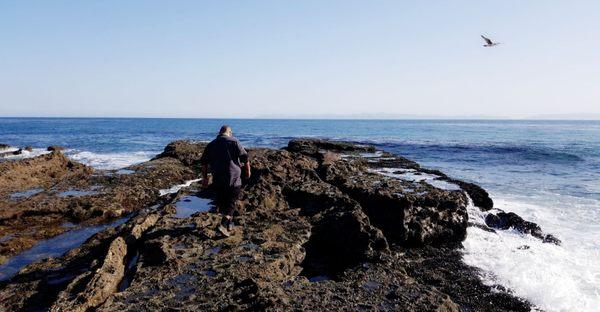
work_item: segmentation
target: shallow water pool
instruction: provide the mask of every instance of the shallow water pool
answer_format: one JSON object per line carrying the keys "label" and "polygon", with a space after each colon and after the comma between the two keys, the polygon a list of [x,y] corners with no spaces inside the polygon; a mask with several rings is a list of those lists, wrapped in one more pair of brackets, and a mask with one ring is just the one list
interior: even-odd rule
{"label": "shallow water pool", "polygon": [[111,227],[115,227],[124,223],[131,217],[127,216],[111,223],[86,227],[69,231],[49,239],[43,240],[39,242],[30,249],[12,257],[5,263],[0,266],[0,281],[10,278],[26,266],[39,260],[46,258],[60,256],[66,252],[81,245],[91,236],[101,231]]}
{"label": "shallow water pool", "polygon": [[191,196],[186,196],[182,198],[176,202],[176,209],[177,211],[175,216],[178,218],[186,218],[197,212],[205,212],[210,210],[213,206],[213,202],[211,199],[203,198],[195,196],[189,195]]}

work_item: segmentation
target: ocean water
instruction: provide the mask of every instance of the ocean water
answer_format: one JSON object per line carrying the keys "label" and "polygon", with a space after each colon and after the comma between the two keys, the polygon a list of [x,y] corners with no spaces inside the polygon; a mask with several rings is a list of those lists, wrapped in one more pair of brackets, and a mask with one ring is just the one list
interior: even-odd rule
{"label": "ocean water", "polygon": [[[474,227],[469,228],[464,250],[464,262],[480,268],[484,282],[510,288],[515,294],[528,299],[538,307],[548,311],[597,311],[600,306],[600,196],[600,121],[526,121],[454,120],[248,120],[186,119],[88,119],[0,118],[0,142],[18,147],[30,145],[34,147],[33,155],[40,154],[48,144],[66,146],[69,157],[101,169],[116,169],[147,160],[161,151],[168,142],[177,139],[211,140],[222,123],[231,124],[236,135],[246,146],[284,147],[289,139],[297,137],[315,137],[347,140],[373,144],[384,150],[406,156],[428,167],[439,169],[454,177],[476,182],[489,191],[497,208],[515,212],[528,220],[538,223],[545,232],[553,234],[562,240],[562,246],[547,244],[512,231],[503,231],[493,234]],[[471,206],[470,217],[473,222],[483,222],[483,214]]]}

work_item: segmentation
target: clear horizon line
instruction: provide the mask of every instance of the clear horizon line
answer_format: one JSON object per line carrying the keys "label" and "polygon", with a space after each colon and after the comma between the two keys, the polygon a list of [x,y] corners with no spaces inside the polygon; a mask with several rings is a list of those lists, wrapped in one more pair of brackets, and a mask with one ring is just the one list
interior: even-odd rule
{"label": "clear horizon line", "polygon": [[209,119],[216,120],[220,119],[237,120],[529,120],[552,121],[600,121],[600,116],[593,116],[589,118],[573,117],[566,117],[558,114],[556,115],[524,116],[499,116],[477,115],[452,116],[436,115],[402,115],[387,117],[364,116],[364,117],[348,115],[341,116],[331,115],[309,115],[287,116],[283,115],[279,116],[275,115],[271,116],[267,115],[261,115],[253,117],[199,117],[161,116],[0,116],[0,119],[24,119],[28,118],[35,119]]}

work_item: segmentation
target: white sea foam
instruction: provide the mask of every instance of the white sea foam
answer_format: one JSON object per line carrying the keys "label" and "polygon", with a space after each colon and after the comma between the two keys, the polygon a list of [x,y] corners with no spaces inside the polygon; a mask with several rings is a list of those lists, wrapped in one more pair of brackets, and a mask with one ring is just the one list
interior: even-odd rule
{"label": "white sea foam", "polygon": [[18,150],[18,148],[10,146],[8,147],[0,147],[0,152],[3,153],[9,152],[13,152]]}
{"label": "white sea foam", "polygon": [[442,180],[438,180],[440,176],[433,174],[418,172],[413,169],[387,168],[382,168],[378,169],[370,170],[371,172],[375,172],[383,175],[407,181],[416,182],[420,182],[422,181],[440,189],[452,191],[461,189],[458,185]]}
{"label": "white sea foam", "polygon": [[192,183],[201,181],[203,179],[192,179],[194,180],[190,180],[186,181],[182,184],[175,185],[170,188],[167,189],[163,189],[159,190],[160,197],[161,196],[165,196],[163,195],[175,193],[182,189],[183,188],[189,187]]}
{"label": "white sea foam", "polygon": [[[6,155],[1,158],[0,159],[3,160],[17,160],[35,157],[46,154],[51,153],[44,148],[35,148],[31,150],[33,151],[22,150],[21,154],[17,155]],[[18,148],[10,147],[9,148],[1,150],[1,152],[5,153],[6,152],[13,152],[19,150]]]}
{"label": "white sea foam", "polygon": [[[523,297],[542,309],[548,311],[597,311],[600,306],[600,231],[597,221],[588,219],[586,229],[582,229],[578,219],[571,219],[578,209],[566,213],[558,207],[545,207],[495,196],[495,207],[515,212],[528,220],[538,223],[544,232],[554,234],[563,241],[561,246],[542,242],[538,239],[509,230],[491,233],[476,227],[469,227],[467,237],[464,243],[464,262],[483,270],[483,280],[487,285],[502,285],[514,291],[516,295]],[[471,204],[469,210],[469,217],[472,222],[483,224],[485,214]],[[561,212],[567,215],[561,216]]]}
{"label": "white sea foam", "polygon": [[380,158],[383,154],[383,152],[381,151],[376,151],[372,153],[361,153],[360,156],[364,158]]}
{"label": "white sea foam", "polygon": [[96,153],[88,151],[76,151],[70,150],[65,152],[71,159],[91,166],[98,169],[118,169],[150,160],[156,153],[148,151],[142,151],[130,153]]}
{"label": "white sea foam", "polygon": [[[542,196],[522,198],[501,194],[492,194],[496,207],[508,212],[515,212],[525,219],[539,224],[545,233],[552,234],[562,240],[562,246],[542,242],[530,235],[525,235],[513,230],[498,230],[495,234],[476,227],[469,227],[464,245],[463,259],[465,263],[481,269],[483,282],[489,285],[501,285],[510,289],[516,295],[526,299],[545,311],[597,311],[600,306],[600,251],[600,203],[596,200],[546,194]],[[435,175],[415,175],[415,170],[401,170],[394,168],[381,168],[373,171],[388,176],[404,180],[423,181],[430,183],[436,179]],[[484,219],[486,214],[470,203],[468,209],[470,222],[485,225]]]}

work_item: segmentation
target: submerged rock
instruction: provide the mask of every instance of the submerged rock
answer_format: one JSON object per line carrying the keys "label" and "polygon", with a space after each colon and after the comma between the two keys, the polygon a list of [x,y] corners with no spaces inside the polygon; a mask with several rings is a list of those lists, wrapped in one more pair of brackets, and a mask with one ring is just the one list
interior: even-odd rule
{"label": "submerged rock", "polygon": [[[382,152],[370,146],[320,140],[294,140],[283,150],[251,149],[252,176],[245,185],[235,220],[236,226],[230,237],[224,237],[215,230],[221,217],[205,207],[212,190],[198,190],[194,184],[159,197],[159,190],[194,179],[198,175],[197,164],[205,143],[178,141],[169,144],[162,153],[149,162],[130,167],[136,174],[105,174],[69,160],[58,152],[0,167],[8,178],[0,177],[0,236],[13,235],[10,240],[0,242],[14,249],[14,239],[27,238],[33,242],[53,235],[40,229],[70,221],[90,224],[126,213],[133,215],[126,223],[100,232],[61,257],[31,264],[0,286],[1,308],[8,310],[99,311],[136,310],[320,310],[491,311],[530,311],[530,304],[503,291],[494,290],[481,282],[475,269],[464,264],[458,249],[466,234],[468,197],[458,188],[446,189],[429,180],[409,181],[382,174],[374,168],[397,168],[444,178],[443,173],[430,171],[407,159]],[[42,186],[44,191],[31,197],[8,202],[10,193]],[[71,189],[84,190],[98,184],[94,194],[78,197],[59,197],[60,192]],[[22,234],[25,227],[32,227],[36,235]],[[483,194],[479,189],[465,184],[464,188]]]}
{"label": "submerged rock", "polygon": [[485,219],[485,223],[490,227],[503,230],[514,229],[523,234],[528,234],[540,239],[544,242],[560,245],[562,241],[550,234],[544,234],[539,226],[535,223],[525,220],[516,214],[512,212],[507,213],[498,209],[498,212],[488,214]]}
{"label": "submerged rock", "polygon": [[57,152],[65,150],[65,148],[61,146],[56,145],[52,145],[47,147],[47,151],[53,152]]}

